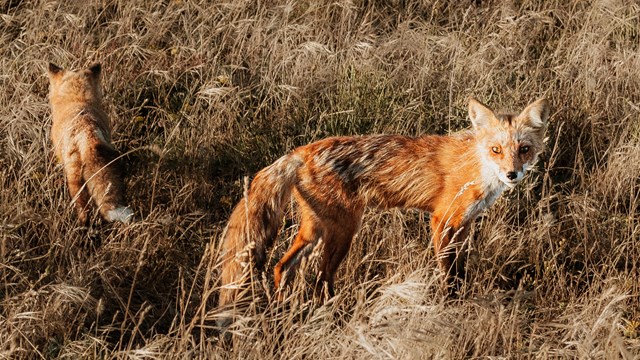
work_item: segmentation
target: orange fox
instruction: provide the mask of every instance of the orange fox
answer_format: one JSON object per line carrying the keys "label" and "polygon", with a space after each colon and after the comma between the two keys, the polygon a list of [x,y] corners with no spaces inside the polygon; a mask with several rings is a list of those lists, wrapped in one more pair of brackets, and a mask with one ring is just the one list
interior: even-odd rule
{"label": "orange fox", "polygon": [[430,212],[433,244],[440,268],[451,278],[460,270],[456,260],[456,253],[448,245],[467,236],[470,226],[479,213],[493,204],[505,188],[514,188],[543,149],[543,138],[549,114],[549,105],[545,99],[540,99],[526,107],[519,115],[497,114],[475,99],[470,99],[468,112],[474,129],[447,136],[432,136],[410,137],[394,135],[378,135],[329,138],[299,147],[256,174],[245,196],[235,208],[229,220],[223,240],[220,306],[230,305],[234,301],[247,276],[243,264],[250,262],[248,249],[253,247],[253,258],[258,269],[264,265],[266,250],[271,246],[280,226],[284,209],[292,193],[298,206],[301,218],[300,228],[291,246],[274,268],[275,288],[280,287],[288,274],[321,238],[324,245],[320,267],[320,280],[325,284],[330,297],[334,294],[334,275],[349,249],[352,240],[359,228],[365,207],[390,208],[414,208]]}
{"label": "orange fox", "polygon": [[101,65],[96,64],[86,69],[75,71],[65,70],[53,64],[49,64],[50,95],[49,95],[53,121],[51,132],[52,142],[57,159],[63,164],[69,191],[80,221],[86,225],[88,218],[87,205],[91,196],[104,220],[127,223],[131,220],[133,213],[125,204],[125,188],[122,171],[118,163],[119,154],[111,143],[111,132],[109,119],[102,107],[102,93],[100,87]]}

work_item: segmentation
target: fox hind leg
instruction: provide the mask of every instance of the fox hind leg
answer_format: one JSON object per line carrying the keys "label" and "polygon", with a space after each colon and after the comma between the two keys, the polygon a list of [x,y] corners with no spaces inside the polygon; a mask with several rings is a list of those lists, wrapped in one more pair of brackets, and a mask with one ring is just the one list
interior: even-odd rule
{"label": "fox hind leg", "polygon": [[77,212],[80,223],[86,225],[88,222],[88,208],[87,208],[90,198],[87,188],[84,183],[82,162],[78,153],[74,153],[69,156],[69,160],[64,163],[64,172],[66,177],[68,189],[71,197],[71,200]]}
{"label": "fox hind leg", "polygon": [[336,216],[326,222],[328,231],[326,232],[324,237],[325,241],[322,261],[320,266],[321,272],[320,278],[321,284],[316,284],[316,293],[321,293],[324,286],[326,287],[329,298],[335,295],[334,285],[335,275],[339,266],[346,256],[350,248],[352,240],[359,228],[363,211],[360,209],[348,210],[344,210],[336,212]]}
{"label": "fox hind leg", "polygon": [[291,246],[279,261],[274,268],[274,276],[275,288],[279,289],[284,283],[288,283],[293,277],[296,267],[303,257],[307,256],[311,251],[323,232],[323,227],[315,213],[304,200],[298,198],[299,209],[301,214],[301,223],[300,228]]}
{"label": "fox hind leg", "polygon": [[[323,242],[323,252],[320,267],[319,281],[316,285],[315,290],[316,294],[320,294],[325,284],[330,296],[334,296],[334,281],[335,273],[348,252],[352,239],[359,228],[363,212],[363,206],[343,207],[335,207],[331,208],[323,204],[319,204],[315,201],[310,201],[304,196],[306,192],[298,190],[294,194],[297,201],[301,217],[300,229],[291,247],[280,260],[274,269],[274,279],[277,290],[282,284],[284,276],[285,283],[294,275],[294,271],[300,260],[311,251],[320,238]],[[315,210],[321,208],[321,212]]]}

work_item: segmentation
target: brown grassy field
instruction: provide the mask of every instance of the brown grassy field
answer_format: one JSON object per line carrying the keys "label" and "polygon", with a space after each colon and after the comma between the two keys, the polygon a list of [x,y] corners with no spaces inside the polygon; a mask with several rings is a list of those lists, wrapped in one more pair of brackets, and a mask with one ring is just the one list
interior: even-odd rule
{"label": "brown grassy field", "polygon": [[[369,358],[381,359],[540,358],[634,359],[640,356],[640,4],[628,1],[437,1],[363,0],[328,2],[300,1],[74,1],[0,0],[0,358],[175,358],[302,359]],[[333,135],[388,133],[411,135],[450,133],[468,127],[465,98],[472,95],[495,108],[519,110],[538,97],[546,96],[552,105],[547,147],[540,163],[517,188],[508,192],[476,222],[468,257],[468,276],[459,301],[446,299],[430,245],[427,215],[412,210],[368,211],[348,257],[338,274],[335,297],[323,305],[313,304],[307,283],[313,280],[317,256],[312,255],[284,302],[274,302],[269,274],[255,274],[252,297],[244,315],[230,327],[234,341],[222,348],[215,331],[219,238],[234,203],[243,195],[243,180],[296,146]],[[91,228],[78,226],[60,167],[51,155],[47,62],[78,69],[97,61],[103,63],[103,90],[117,148],[125,154],[128,194],[137,222],[127,226],[103,223],[94,215]],[[297,221],[287,221],[271,257],[273,265],[297,229]]]}

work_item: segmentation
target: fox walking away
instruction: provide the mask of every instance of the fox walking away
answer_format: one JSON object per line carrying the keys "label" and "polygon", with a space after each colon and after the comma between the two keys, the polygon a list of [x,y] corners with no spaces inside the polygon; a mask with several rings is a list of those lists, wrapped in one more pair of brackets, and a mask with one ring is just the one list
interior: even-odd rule
{"label": "fox walking away", "polygon": [[101,65],[96,64],[86,69],[75,71],[65,70],[53,64],[49,64],[50,100],[53,121],[51,135],[54,151],[59,162],[63,165],[69,191],[80,222],[88,223],[88,205],[90,197],[94,201],[102,217],[106,220],[128,223],[134,213],[125,205],[125,187],[122,171],[119,166],[119,154],[111,143],[111,129],[109,119],[102,107],[102,93],[100,87]]}
{"label": "fox walking away", "polygon": [[[232,307],[248,277],[248,271],[244,265],[250,261],[248,249],[252,247],[253,260],[259,269],[264,266],[267,249],[273,244],[287,203],[293,194],[301,217],[300,228],[291,246],[274,268],[275,288],[280,288],[300,261],[321,238],[324,245],[320,267],[320,279],[330,295],[334,295],[334,276],[360,226],[365,207],[388,208],[414,208],[430,212],[433,244],[440,268],[450,281],[463,269],[451,244],[465,239],[474,220],[480,212],[493,204],[505,188],[512,188],[522,180],[527,169],[536,162],[538,155],[543,149],[543,139],[549,113],[549,104],[544,98],[527,106],[520,114],[498,114],[478,101],[471,98],[468,113],[474,128],[448,136],[432,136],[410,137],[394,135],[378,135],[328,138],[297,148],[256,174],[245,197],[237,204],[229,220],[223,241],[220,307]],[[220,321],[221,326],[227,325],[231,318]]]}

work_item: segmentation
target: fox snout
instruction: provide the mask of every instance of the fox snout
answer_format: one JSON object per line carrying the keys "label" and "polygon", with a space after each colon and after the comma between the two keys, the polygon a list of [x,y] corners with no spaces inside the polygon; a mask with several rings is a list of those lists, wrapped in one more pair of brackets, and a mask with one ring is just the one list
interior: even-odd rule
{"label": "fox snout", "polygon": [[522,169],[517,169],[505,171],[501,171],[501,172],[498,176],[507,186],[511,187],[515,187],[515,185],[523,179],[526,169],[524,165]]}
{"label": "fox snout", "polygon": [[525,169],[519,169],[521,170],[500,171],[498,174],[498,178],[505,184],[509,187],[511,188],[515,187],[517,183],[521,181],[524,177]]}

